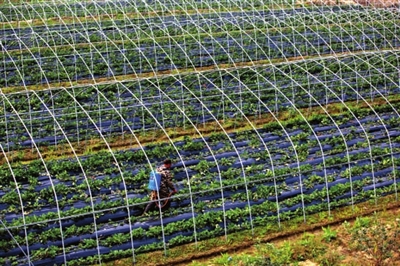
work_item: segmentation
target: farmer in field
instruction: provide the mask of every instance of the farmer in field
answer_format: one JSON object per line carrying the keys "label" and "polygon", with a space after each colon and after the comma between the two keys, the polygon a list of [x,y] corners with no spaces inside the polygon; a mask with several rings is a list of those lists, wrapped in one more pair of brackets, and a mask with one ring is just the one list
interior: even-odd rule
{"label": "farmer in field", "polygon": [[[165,159],[163,165],[159,166],[156,171],[161,174],[161,179],[158,194],[157,195],[157,190],[152,190],[150,194],[150,199],[151,201],[146,207],[143,214],[146,215],[150,211],[161,208],[162,210],[166,210],[170,207],[171,201],[170,196],[173,194],[178,193],[174,186],[172,182],[172,174],[170,170],[172,163],[170,159]],[[160,201],[156,200],[159,193]]]}

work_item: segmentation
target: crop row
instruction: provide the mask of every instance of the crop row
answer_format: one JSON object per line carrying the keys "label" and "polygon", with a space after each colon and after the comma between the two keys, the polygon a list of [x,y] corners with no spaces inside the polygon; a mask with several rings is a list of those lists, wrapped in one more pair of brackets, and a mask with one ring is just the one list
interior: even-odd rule
{"label": "crop row", "polygon": [[[112,18],[120,18],[121,14],[140,13],[144,13],[149,12],[153,17],[156,12],[164,13],[180,11],[182,12],[193,12],[198,8],[202,10],[207,9],[215,10],[222,7],[226,8],[228,7],[242,10],[253,9],[263,7],[269,4],[272,4],[276,1],[262,1],[254,0],[242,2],[228,1],[221,1],[217,3],[213,1],[200,1],[196,0],[188,1],[183,1],[166,2],[148,1],[133,2],[129,1],[97,2],[79,1],[64,3],[38,3],[40,4],[20,3],[18,5],[10,4],[12,5],[3,4],[0,10],[1,15],[0,20],[2,22],[27,20],[30,19],[36,19],[40,20],[47,19],[65,17],[71,17],[82,18],[90,16],[94,17],[102,15],[106,20]],[[279,1],[279,4],[293,5],[293,1],[289,0]]]}
{"label": "crop row", "polygon": [[[69,259],[96,256],[96,248],[101,247],[100,253],[111,255],[113,246],[120,250],[129,250],[133,243],[136,253],[162,248],[162,238],[172,246],[255,226],[321,211],[397,191],[400,145],[398,115],[383,112],[378,115],[366,115],[353,119],[343,120],[333,126],[331,122],[297,120],[270,124],[263,129],[230,134],[217,133],[202,139],[186,138],[180,142],[150,146],[146,148],[114,153],[102,152],[96,155],[72,160],[46,162],[46,167],[40,160],[28,165],[12,165],[13,173],[6,164],[1,168],[2,188],[0,202],[5,225],[19,244],[29,243],[31,255],[37,265],[64,261],[63,251]],[[175,197],[172,210],[164,214],[162,226],[159,220],[147,221],[139,216],[148,200],[146,186],[150,164],[154,165],[168,154],[175,162],[174,172],[180,193]],[[6,230],[2,230],[0,258],[6,256],[19,262],[26,262],[21,249],[12,240]]]}
{"label": "crop row", "polygon": [[125,132],[154,128],[198,125],[206,122],[235,117],[265,115],[294,107],[298,108],[313,107],[352,100],[363,101],[383,96],[388,97],[398,94],[399,86],[399,72],[395,71],[398,65],[398,54],[393,52],[384,52],[354,56],[349,56],[339,59],[322,59],[259,67],[253,67],[222,71],[215,71],[199,74],[190,74],[99,85],[4,95],[0,112],[0,139],[7,150],[34,144],[45,145],[69,141],[79,141],[94,137],[121,135]]}
{"label": "crop row", "polygon": [[[364,8],[359,6],[294,8],[268,11],[273,2],[249,1],[221,2],[192,1],[193,7],[201,7],[203,14],[183,7],[179,3],[113,1],[58,4],[53,3],[8,5],[0,6],[0,20],[4,20],[0,34],[2,48],[0,86],[4,87],[98,78],[175,69],[250,62],[277,59],[285,62],[160,76],[86,85],[2,94],[0,112],[0,146],[4,156],[0,171],[0,264],[35,265],[86,265],[128,256],[135,258],[136,254],[193,242],[259,226],[273,226],[290,219],[306,219],[312,214],[367,200],[378,201],[381,195],[397,194],[400,169],[400,102],[397,95],[400,89],[398,15],[395,10]],[[179,192],[173,196],[172,208],[161,214],[156,210],[147,217],[140,216],[149,201],[147,186],[150,170],[167,157],[172,158],[174,178]],[[92,150],[87,154],[75,153],[82,141],[106,143],[109,148],[101,151]],[[131,141],[133,147],[122,151],[112,150],[108,145],[121,135]],[[66,158],[49,158],[59,142],[68,145],[73,156]],[[141,142],[135,137],[147,137],[148,129],[158,129],[159,142]],[[189,129],[193,134],[176,140],[173,130]],[[209,121],[215,132],[203,136],[200,128]],[[26,153],[37,156],[35,160],[20,162]],[[235,128],[239,124],[246,127],[231,134],[224,128]],[[51,22],[53,17],[64,19],[63,25]],[[302,60],[288,62],[287,57],[301,56]]]}
{"label": "crop row", "polygon": [[135,40],[162,37],[170,37],[184,34],[188,35],[208,33],[214,35],[222,29],[226,32],[254,31],[265,32],[270,32],[277,28],[285,34],[295,34],[292,28],[296,28],[314,25],[325,26],[321,28],[322,33],[324,28],[336,31],[335,25],[345,25],[351,23],[357,24],[360,20],[368,17],[368,27],[382,28],[387,23],[391,24],[400,18],[395,13],[385,10],[373,11],[359,7],[347,7],[341,8],[339,12],[332,12],[334,8],[309,8],[281,10],[258,11],[258,17],[252,17],[250,11],[244,12],[209,13],[195,14],[129,19],[129,28],[125,20],[103,21],[99,23],[93,22],[39,26],[32,26],[24,28],[4,29],[0,31],[3,49],[7,50],[57,46],[71,43],[80,44],[89,42]]}
{"label": "crop row", "polygon": [[[239,40],[231,37],[227,37],[223,39],[214,39],[210,42],[203,42],[194,38],[192,45],[190,38],[181,43],[169,39],[162,43],[154,43],[145,48],[131,47],[133,44],[114,47],[115,43],[110,45],[111,49],[102,51],[87,47],[93,51],[88,53],[76,51],[67,55],[55,55],[48,57],[22,57],[18,60],[5,60],[0,81],[1,86],[14,86],[49,83],[66,81],[142,73],[194,67],[202,67],[219,64],[256,61],[301,56],[319,55],[329,53],[338,53],[352,51],[368,50],[398,47],[400,43],[396,37],[390,38],[379,33],[357,35],[361,41],[353,41],[352,31],[345,36],[343,32],[335,43],[331,35],[318,34],[318,37],[310,40],[305,36],[300,35],[298,41],[294,41],[283,34],[275,36],[280,41],[274,41],[271,36],[258,36],[254,39],[244,37]],[[384,30],[395,32],[396,28]]]}
{"label": "crop row", "polygon": [[[214,32],[224,32],[218,35],[210,35],[207,31],[189,34],[184,31],[178,36],[170,36],[156,39],[144,33],[145,38],[116,41],[103,35],[99,40],[90,40],[79,32],[77,34],[89,43],[82,46],[71,46],[74,42],[64,46],[51,48],[51,43],[43,43],[47,48],[41,48],[36,51],[32,51],[27,44],[18,41],[17,46],[26,51],[1,54],[4,62],[0,82],[3,86],[14,86],[56,82],[114,76],[168,70],[179,68],[201,67],[219,64],[256,61],[299,56],[319,55],[329,53],[339,53],[353,51],[381,49],[386,48],[392,49],[399,46],[398,31],[395,20],[377,21],[370,22],[370,26],[363,25],[353,26],[357,22],[330,27],[320,24],[310,26],[300,23],[295,27],[283,28],[282,32],[259,29],[248,32],[238,31],[230,31],[223,25]],[[35,39],[30,38],[36,45],[40,45]],[[44,38],[38,33],[37,37]],[[116,36],[114,31],[111,35]]]}

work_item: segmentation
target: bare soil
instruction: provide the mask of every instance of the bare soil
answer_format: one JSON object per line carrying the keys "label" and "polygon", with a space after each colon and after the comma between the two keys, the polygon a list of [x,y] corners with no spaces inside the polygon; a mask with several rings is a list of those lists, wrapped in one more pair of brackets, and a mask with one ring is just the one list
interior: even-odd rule
{"label": "bare soil", "polygon": [[300,4],[319,5],[323,6],[324,5],[331,5],[329,6],[338,5],[360,5],[373,7],[378,8],[399,7],[400,7],[400,1],[398,0],[306,0],[302,1],[299,1]]}
{"label": "bare soil", "polygon": [[354,0],[355,3],[367,6],[378,7],[380,8],[385,7],[400,7],[400,2],[397,0]]}

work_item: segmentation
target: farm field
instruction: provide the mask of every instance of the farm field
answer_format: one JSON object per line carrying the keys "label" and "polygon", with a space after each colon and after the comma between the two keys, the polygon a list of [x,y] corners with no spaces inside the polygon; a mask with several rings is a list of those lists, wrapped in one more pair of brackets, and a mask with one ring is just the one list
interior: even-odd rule
{"label": "farm field", "polygon": [[[168,258],[171,248],[222,237],[227,241],[233,234],[245,231],[256,237],[261,228],[278,229],[294,220],[312,224],[313,216],[323,213],[330,218],[337,209],[349,207],[354,216],[359,205],[368,202],[378,206],[387,195],[397,202],[400,159],[400,12],[394,5],[377,6],[354,3],[303,3],[292,1],[210,1],[179,0],[175,1],[1,1],[0,6],[0,90],[0,150],[0,265],[99,265],[122,258],[137,260],[137,256],[159,252]],[[154,211],[148,216],[141,215],[149,200],[148,181],[150,172],[166,158],[172,159],[174,180],[179,192],[172,197],[172,207],[164,212]]]}
{"label": "farm field", "polygon": [[[175,265],[205,266],[240,265],[244,266],[257,265],[297,265],[304,266],[327,265],[399,265],[400,260],[398,250],[400,243],[398,238],[399,230],[399,207],[389,208],[382,211],[373,211],[364,217],[363,211],[368,205],[359,206],[357,218],[338,221],[331,220],[329,224],[325,222],[319,223],[320,227],[307,227],[303,224],[298,227],[292,227],[276,233],[270,232],[267,243],[262,238],[258,238],[248,247],[238,244],[233,248],[225,249],[221,248],[219,253],[215,253],[213,257],[206,256],[194,258]],[[129,265],[119,261],[120,265]]]}

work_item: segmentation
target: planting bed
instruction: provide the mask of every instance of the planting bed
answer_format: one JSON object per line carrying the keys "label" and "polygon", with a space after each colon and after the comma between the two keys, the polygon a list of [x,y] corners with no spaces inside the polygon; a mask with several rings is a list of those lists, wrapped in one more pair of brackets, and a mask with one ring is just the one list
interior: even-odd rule
{"label": "planting bed", "polygon": [[[369,200],[378,202],[381,196],[398,193],[400,162],[400,88],[399,13],[396,9],[355,6],[304,6],[292,2],[256,1],[235,2],[177,1],[173,3],[124,1],[15,4],[11,1],[0,7],[1,74],[0,145],[3,156],[0,174],[0,264],[35,265],[88,265],[125,257],[135,258],[137,254],[173,247],[260,226],[275,225],[279,228],[281,222],[300,217],[306,221],[308,215]],[[147,186],[150,171],[166,157],[173,159],[174,180],[179,192],[173,196],[172,208],[161,214],[157,210],[148,216],[140,216],[149,200]]]}

